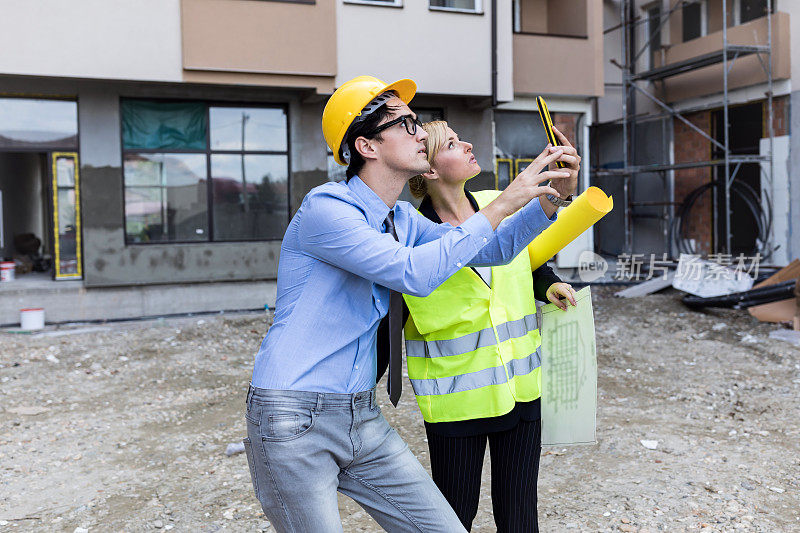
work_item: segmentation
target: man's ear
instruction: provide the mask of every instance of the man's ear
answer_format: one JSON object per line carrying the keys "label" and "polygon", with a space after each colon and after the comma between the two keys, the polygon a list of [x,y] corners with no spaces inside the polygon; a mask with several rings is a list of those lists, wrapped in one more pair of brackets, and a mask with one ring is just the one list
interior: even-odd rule
{"label": "man's ear", "polygon": [[372,141],[362,136],[360,136],[355,140],[354,145],[355,150],[361,155],[363,159],[367,160],[372,159],[377,159],[377,154],[372,143]]}

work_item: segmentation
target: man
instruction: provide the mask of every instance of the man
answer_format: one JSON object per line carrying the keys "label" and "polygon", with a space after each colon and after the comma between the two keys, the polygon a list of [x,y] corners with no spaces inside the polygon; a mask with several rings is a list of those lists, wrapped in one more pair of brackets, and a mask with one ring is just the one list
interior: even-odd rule
{"label": "man", "polygon": [[[376,365],[376,329],[391,306],[390,328],[399,333],[401,304],[398,291],[425,296],[464,265],[507,263],[556,218],[554,206],[530,199],[547,193],[559,196],[554,188],[538,185],[548,179],[573,178],[571,171],[537,172],[563,156],[562,148],[541,156],[494,201],[457,228],[428,221],[405,202],[396,202],[407,180],[429,169],[423,142],[427,135],[407,105],[417,89],[413,80],[401,80],[390,85],[370,76],[361,76],[342,85],[329,100],[323,114],[323,131],[338,163],[348,165],[347,182],[325,184],[310,191],[287,229],[281,248],[275,319],[257,354],[247,400],[248,435],[245,445],[255,492],[267,517],[278,531],[318,532],[341,531],[336,490],[353,498],[387,531],[464,531],[459,520],[419,462],[381,414],[375,399]],[[398,358],[390,363],[390,395],[395,405],[399,394]]]}

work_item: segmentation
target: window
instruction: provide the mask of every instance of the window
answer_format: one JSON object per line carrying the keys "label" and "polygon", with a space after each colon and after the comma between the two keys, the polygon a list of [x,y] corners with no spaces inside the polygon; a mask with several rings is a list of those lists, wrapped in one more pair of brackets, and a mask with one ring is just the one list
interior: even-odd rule
{"label": "window", "polygon": [[344,0],[344,3],[349,4],[375,5],[379,6],[398,7],[402,7],[402,0]]}
{"label": "window", "polygon": [[656,67],[658,63],[658,55],[661,50],[661,5],[656,5],[646,9],[647,24],[648,60],[648,68],[652,69]]}
{"label": "window", "polygon": [[441,108],[434,108],[414,107],[412,110],[416,113],[419,120],[424,123],[436,120],[444,120],[444,110]]}
{"label": "window", "polygon": [[682,32],[683,42],[689,41],[698,38],[707,34],[707,4],[706,0],[693,0],[691,1],[684,1],[682,8],[683,27]]}
{"label": "window", "polygon": [[[738,16],[738,20],[737,24],[743,24],[750,21],[767,15],[767,0],[739,0],[739,5],[736,13]],[[774,13],[777,0],[772,0],[772,13]]]}
{"label": "window", "polygon": [[126,234],[128,241],[136,243],[188,241],[208,241],[206,158],[205,154],[179,153],[125,153],[124,160]]}
{"label": "window", "polygon": [[78,145],[78,131],[77,102],[73,101],[18,98],[0,98],[0,148],[75,149]]}
{"label": "window", "polygon": [[285,108],[277,106],[252,107],[212,105],[194,102],[160,102],[124,99],[122,107],[123,152],[126,240],[130,243],[262,240],[281,239],[288,221],[288,126]]}
{"label": "window", "polygon": [[429,7],[433,10],[441,10],[462,12],[475,13],[480,13],[482,9],[481,0],[430,0]]}

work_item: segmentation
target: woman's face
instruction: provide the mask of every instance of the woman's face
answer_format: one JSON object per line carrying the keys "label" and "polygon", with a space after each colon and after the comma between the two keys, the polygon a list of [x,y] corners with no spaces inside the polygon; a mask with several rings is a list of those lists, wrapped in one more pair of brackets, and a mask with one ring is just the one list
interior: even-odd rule
{"label": "woman's face", "polygon": [[465,141],[460,140],[455,132],[449,127],[447,127],[447,136],[444,144],[437,153],[432,165],[432,169],[436,171],[440,180],[452,183],[463,182],[479,174],[481,170],[472,152],[472,145]]}

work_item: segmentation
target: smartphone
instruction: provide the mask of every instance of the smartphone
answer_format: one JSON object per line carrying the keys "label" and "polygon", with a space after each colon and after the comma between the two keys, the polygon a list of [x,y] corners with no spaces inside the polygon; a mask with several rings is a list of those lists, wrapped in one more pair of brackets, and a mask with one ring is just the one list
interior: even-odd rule
{"label": "smartphone", "polygon": [[[536,100],[541,120],[549,143],[554,146],[560,146],[559,142],[558,142],[552,129],[553,125],[548,108],[544,100],[541,96],[537,96]],[[566,168],[566,165],[560,161],[556,161],[557,168]]]}

